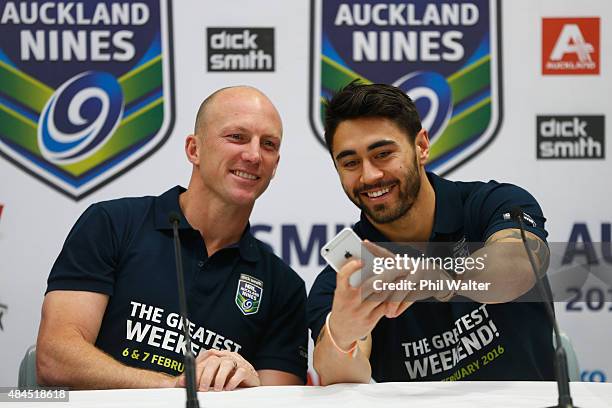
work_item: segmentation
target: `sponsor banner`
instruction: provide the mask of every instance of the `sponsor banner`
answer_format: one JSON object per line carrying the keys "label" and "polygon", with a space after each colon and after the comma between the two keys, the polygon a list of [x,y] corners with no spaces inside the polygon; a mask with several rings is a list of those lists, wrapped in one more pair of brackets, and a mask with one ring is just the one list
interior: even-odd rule
{"label": "sponsor banner", "polygon": [[542,75],[599,75],[600,71],[600,17],[591,18],[542,18]]}
{"label": "sponsor banner", "polygon": [[413,99],[432,143],[428,169],[445,175],[472,158],[491,142],[498,130],[502,116],[501,77],[501,52],[500,1],[480,0],[451,3],[440,1],[417,2],[393,1],[382,3],[374,1],[350,2],[339,0],[313,0],[311,4],[311,80],[310,117],[313,130],[322,143],[324,108],[323,101],[344,85],[356,79],[369,83],[387,83],[400,87]]}
{"label": "sponsor banner", "polygon": [[107,1],[81,2],[32,2],[0,1],[0,153],[10,161],[57,190],[77,200],[92,192],[146,158],[167,139],[173,123],[173,105],[170,21],[170,2],[163,0]]}
{"label": "sponsor banner", "polygon": [[325,244],[344,228],[353,224],[350,222],[328,224],[321,222],[316,222],[311,224],[301,223],[290,223],[277,225],[271,224],[252,224],[250,231],[254,236],[268,246],[270,251],[278,255],[282,260],[293,268],[304,267],[312,267],[317,273],[325,267],[326,263],[324,259],[321,255],[321,250]]}
{"label": "sponsor banner", "polygon": [[605,159],[605,142],[604,115],[561,115],[549,116],[537,116],[536,125],[537,144],[536,149],[538,159]]}
{"label": "sponsor banner", "polygon": [[612,301],[612,248],[611,244],[612,226],[611,222],[602,222],[597,230],[589,227],[586,223],[575,222],[571,230],[567,245],[563,252],[556,252],[562,256],[555,257],[555,252],[551,250],[551,267],[549,271],[560,285],[557,290],[566,294],[565,299],[567,303],[564,308],[568,312],[612,312],[612,303],[605,303]]}
{"label": "sponsor banner", "polygon": [[233,27],[229,28],[209,27],[207,31],[207,68],[209,72],[273,72],[275,68],[275,53],[274,28],[249,28]]}

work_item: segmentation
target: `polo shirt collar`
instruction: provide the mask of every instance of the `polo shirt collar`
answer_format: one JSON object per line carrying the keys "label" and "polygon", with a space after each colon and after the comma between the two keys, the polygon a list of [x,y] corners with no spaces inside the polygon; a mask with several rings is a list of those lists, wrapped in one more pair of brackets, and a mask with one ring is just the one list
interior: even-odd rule
{"label": "polo shirt collar", "polygon": [[155,209],[155,228],[158,230],[163,230],[172,229],[172,225],[169,219],[169,215],[174,211],[178,214],[180,219],[178,227],[180,229],[192,229],[192,228],[186,219],[180,208],[179,201],[179,195],[187,190],[183,187],[177,185],[159,196],[155,198],[154,211]]}
{"label": "polo shirt collar", "polygon": [[[438,234],[452,234],[463,228],[463,201],[459,190],[455,183],[440,177],[431,172],[427,172],[427,176],[433,187],[436,197],[436,206],[434,214],[434,224],[430,240],[435,238]],[[368,219],[362,211],[360,218],[360,231],[364,233],[362,237],[374,242],[387,242],[390,240],[382,234]]]}
{"label": "polo shirt collar", "polygon": [[364,212],[361,212],[360,217],[360,222],[358,223],[357,230],[359,236],[363,239],[367,239],[372,242],[389,242],[390,240],[375,227],[366,216]]}
{"label": "polo shirt collar", "polygon": [[[175,186],[161,195],[155,198],[154,210],[155,212],[155,228],[158,230],[171,230],[172,226],[169,219],[169,214],[175,212],[180,215],[178,230],[188,230],[197,231],[189,224],[181,210],[179,203],[179,195],[187,190],[181,186]],[[230,245],[229,248],[233,248],[237,247],[242,258],[251,262],[257,262],[260,258],[256,240],[250,231],[250,223],[248,223],[238,243]]]}

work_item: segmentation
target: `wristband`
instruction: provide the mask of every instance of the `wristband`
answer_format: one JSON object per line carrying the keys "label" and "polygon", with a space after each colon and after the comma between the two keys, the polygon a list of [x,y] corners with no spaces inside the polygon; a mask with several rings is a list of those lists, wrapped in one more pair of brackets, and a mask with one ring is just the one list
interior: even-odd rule
{"label": "wristband", "polygon": [[331,333],[330,326],[330,322],[331,310],[327,315],[325,323],[326,330],[331,342],[336,349],[338,351],[343,354],[350,354],[353,359],[356,356],[358,348],[357,345],[357,341],[355,341],[353,345],[347,350],[344,350],[338,346],[333,337]]}

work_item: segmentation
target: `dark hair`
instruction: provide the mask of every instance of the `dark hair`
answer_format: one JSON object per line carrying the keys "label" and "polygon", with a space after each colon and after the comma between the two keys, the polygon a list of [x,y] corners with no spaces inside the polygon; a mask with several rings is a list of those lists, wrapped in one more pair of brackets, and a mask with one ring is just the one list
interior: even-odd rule
{"label": "dark hair", "polygon": [[360,83],[359,80],[354,80],[336,93],[326,101],[325,122],[324,126],[327,148],[332,154],[333,139],[337,128],[342,121],[366,117],[380,117],[389,119],[406,132],[410,141],[414,142],[416,136],[422,127],[419,116],[414,103],[401,89],[387,84],[368,84]]}

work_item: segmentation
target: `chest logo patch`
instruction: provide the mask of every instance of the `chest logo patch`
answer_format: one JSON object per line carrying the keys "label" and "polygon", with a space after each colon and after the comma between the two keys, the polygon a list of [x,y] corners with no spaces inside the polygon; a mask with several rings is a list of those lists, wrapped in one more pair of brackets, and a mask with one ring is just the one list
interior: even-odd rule
{"label": "chest logo patch", "polygon": [[249,275],[241,274],[238,282],[235,300],[236,305],[244,315],[251,315],[257,313],[259,310],[260,303],[263,295],[263,282]]}

